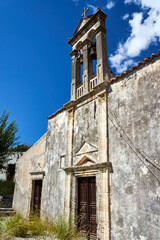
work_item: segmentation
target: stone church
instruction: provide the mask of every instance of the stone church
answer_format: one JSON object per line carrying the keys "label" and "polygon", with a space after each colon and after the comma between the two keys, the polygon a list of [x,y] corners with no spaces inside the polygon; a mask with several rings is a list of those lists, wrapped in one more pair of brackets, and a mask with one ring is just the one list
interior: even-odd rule
{"label": "stone church", "polygon": [[[115,77],[109,69],[107,54],[105,21],[107,16],[98,8],[95,14],[87,16],[85,11],[72,38],[67,41],[72,47],[71,57],[72,65],[71,99],[60,110],[48,117],[48,131],[18,160],[16,172],[16,181],[13,205],[15,210],[25,216],[29,216],[30,212],[39,213],[42,218],[48,217],[52,219],[64,213],[67,219],[71,214],[76,218],[83,219],[83,230],[89,233],[89,239],[106,240],[158,240],[160,236],[160,116],[160,52],[144,59],[135,66]],[[94,72],[95,65],[97,70]]]}

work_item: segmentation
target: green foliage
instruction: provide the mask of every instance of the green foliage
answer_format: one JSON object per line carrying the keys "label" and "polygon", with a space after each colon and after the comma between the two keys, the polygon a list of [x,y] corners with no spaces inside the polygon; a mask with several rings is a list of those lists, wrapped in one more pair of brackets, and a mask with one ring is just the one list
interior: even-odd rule
{"label": "green foliage", "polygon": [[7,127],[8,121],[7,123],[9,116],[9,112],[5,112],[7,111],[5,109],[0,117],[0,164],[3,165],[7,160],[7,158],[6,157],[9,150],[9,148],[13,147],[16,143],[17,145],[17,140],[20,138],[15,136],[18,130],[17,127],[17,125],[14,119]]}
{"label": "green foliage", "polygon": [[73,223],[73,221],[66,222],[63,217],[61,217],[57,220],[51,222],[46,219],[43,221],[37,216],[36,215],[32,215],[29,219],[25,218],[24,219],[21,215],[17,214],[17,215],[9,217],[8,219],[1,224],[1,219],[0,222],[1,229],[0,232],[0,239],[3,240],[8,240],[13,238],[14,237],[23,237],[34,236],[38,236],[43,238],[44,236],[49,237],[49,239],[53,240],[56,238],[60,240],[82,240],[82,237],[80,237],[80,233],[77,232],[77,228],[75,223]]}
{"label": "green foliage", "polygon": [[25,145],[27,144],[22,144],[20,145],[15,146],[17,147],[13,147],[9,149],[9,152],[24,152],[28,150],[31,146]]}
{"label": "green foliage", "polygon": [[9,180],[11,181],[6,181],[0,180],[0,195],[5,196],[11,194],[13,194],[14,190],[14,185],[15,185],[13,181]]}

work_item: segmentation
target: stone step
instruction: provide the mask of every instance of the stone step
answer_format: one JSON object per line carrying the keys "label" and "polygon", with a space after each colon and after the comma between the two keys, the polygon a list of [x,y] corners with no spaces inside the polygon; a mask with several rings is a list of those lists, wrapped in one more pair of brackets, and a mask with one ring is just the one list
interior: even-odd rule
{"label": "stone step", "polygon": [[15,211],[13,208],[0,208],[0,216],[11,216],[15,215],[16,212]]}
{"label": "stone step", "polygon": [[14,209],[12,208],[0,208],[0,212],[3,211],[14,211]]}

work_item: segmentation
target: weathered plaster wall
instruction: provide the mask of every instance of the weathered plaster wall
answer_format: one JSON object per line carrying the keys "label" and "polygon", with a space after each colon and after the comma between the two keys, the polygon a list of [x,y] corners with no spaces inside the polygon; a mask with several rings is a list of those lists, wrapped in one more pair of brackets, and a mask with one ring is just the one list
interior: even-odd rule
{"label": "weathered plaster wall", "polygon": [[75,109],[74,120],[74,138],[73,143],[74,141],[73,148],[74,154],[76,154],[81,148],[85,142],[92,144],[94,145],[92,146],[98,147],[98,130],[97,126],[98,124],[98,120],[97,116],[98,108],[97,99],[96,99],[77,107],[76,111]]}
{"label": "weathered plaster wall", "polygon": [[[135,71],[133,73],[122,80],[111,85],[108,98],[109,118],[109,158],[113,166],[113,173],[111,173],[111,228],[112,240],[154,240],[159,239],[160,233],[160,184],[144,165],[142,161],[137,157],[138,152],[135,147],[142,153],[144,152],[151,159],[160,165],[160,85],[160,59],[151,63],[147,64],[142,68]],[[147,164],[154,172],[160,179],[160,172],[151,166],[151,164]]]}
{"label": "weathered plaster wall", "polygon": [[16,172],[15,179],[16,181],[14,195],[13,203],[13,207],[16,211],[21,213],[22,215],[27,216],[30,210],[31,190],[32,177],[30,173],[33,172],[39,172],[44,171],[45,159],[46,138],[46,134],[45,134],[20,158],[18,160],[16,166]]}
{"label": "weathered plaster wall", "polygon": [[55,218],[58,215],[62,214],[64,209],[64,205],[65,183],[65,173],[62,169],[65,164],[67,148],[67,124],[68,120],[67,115],[67,111],[63,111],[53,118],[48,121],[47,141],[46,148],[46,157],[45,174],[43,187],[42,198],[42,216],[46,216],[51,218]]}

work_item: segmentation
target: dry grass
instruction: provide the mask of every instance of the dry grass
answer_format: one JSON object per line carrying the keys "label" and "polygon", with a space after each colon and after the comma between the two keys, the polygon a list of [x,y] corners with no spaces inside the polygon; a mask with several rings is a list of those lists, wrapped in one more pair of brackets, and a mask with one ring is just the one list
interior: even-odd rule
{"label": "dry grass", "polygon": [[36,239],[46,239],[48,238],[52,240],[56,239],[59,240],[78,240],[82,239],[81,234],[77,230],[76,224],[71,219],[67,222],[66,222],[64,217],[60,217],[60,218],[52,222],[48,220],[43,221],[38,217],[34,215],[29,218],[31,219],[24,218],[20,215],[19,214],[10,217],[5,221],[1,219],[0,222],[0,239],[3,240],[7,240],[12,239],[15,237],[35,237],[36,235]]}

